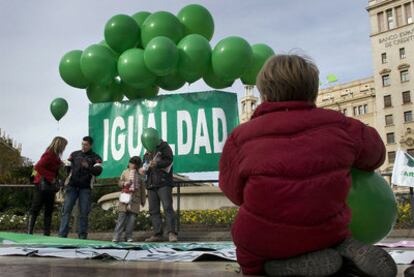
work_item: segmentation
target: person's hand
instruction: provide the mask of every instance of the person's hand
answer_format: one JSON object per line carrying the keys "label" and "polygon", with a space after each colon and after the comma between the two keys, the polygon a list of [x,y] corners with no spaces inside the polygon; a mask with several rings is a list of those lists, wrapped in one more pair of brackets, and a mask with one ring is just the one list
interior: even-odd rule
{"label": "person's hand", "polygon": [[140,175],[145,176],[146,172],[144,169],[145,168],[140,168],[138,171]]}
{"label": "person's hand", "polygon": [[150,167],[154,168],[155,167],[157,166],[157,162],[154,160],[153,159],[150,163]]}

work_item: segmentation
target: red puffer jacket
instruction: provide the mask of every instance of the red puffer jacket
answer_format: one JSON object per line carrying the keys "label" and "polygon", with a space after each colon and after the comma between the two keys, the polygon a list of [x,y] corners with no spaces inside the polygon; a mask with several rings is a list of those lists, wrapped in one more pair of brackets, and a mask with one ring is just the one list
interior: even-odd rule
{"label": "red puffer jacket", "polygon": [[338,112],[317,108],[312,104],[304,102],[265,102],[258,107],[250,121],[236,128],[226,142],[220,162],[220,188],[231,201],[241,207],[232,229],[233,239],[237,247],[237,258],[245,274],[263,274],[263,264],[266,260],[285,258],[333,246],[351,234],[347,228],[352,214],[345,201],[351,184],[350,167],[370,171],[374,170],[384,163],[385,147],[376,130],[356,120],[346,117]]}
{"label": "red puffer jacket", "polygon": [[41,177],[45,177],[45,178],[48,182],[52,182],[56,177],[59,171],[59,169],[62,163],[60,157],[53,152],[48,150],[42,155],[40,160],[38,161],[34,167],[38,174],[35,175],[34,182],[35,184],[39,184],[41,180]]}

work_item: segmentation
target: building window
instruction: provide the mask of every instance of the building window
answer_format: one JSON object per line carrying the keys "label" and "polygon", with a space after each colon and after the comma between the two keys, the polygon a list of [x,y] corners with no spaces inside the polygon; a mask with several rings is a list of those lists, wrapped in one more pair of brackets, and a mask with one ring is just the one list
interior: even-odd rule
{"label": "building window", "polygon": [[406,24],[414,23],[413,22],[411,6],[411,3],[406,3],[404,6],[405,16],[406,20]]}
{"label": "building window", "polygon": [[363,112],[363,106],[358,106],[358,111],[359,115],[365,114]]}
{"label": "building window", "polygon": [[386,126],[393,125],[393,115],[386,115],[385,118],[385,122]]}
{"label": "building window", "polygon": [[399,51],[400,59],[405,59],[406,57],[406,55],[405,48],[400,48]]}
{"label": "building window", "polygon": [[407,122],[411,122],[412,120],[412,111],[406,111],[408,112],[404,112],[404,120],[407,124]]}
{"label": "building window", "polygon": [[381,56],[381,58],[382,64],[386,64],[387,62],[387,54],[386,53],[382,53]]}
{"label": "building window", "polygon": [[358,115],[358,108],[357,107],[353,107],[353,115],[356,116]]}
{"label": "building window", "polygon": [[384,96],[384,108],[392,107],[391,95],[386,95],[388,96]]}
{"label": "building window", "polygon": [[395,137],[394,133],[387,133],[387,144],[394,144],[395,142]]}
{"label": "building window", "polygon": [[381,12],[377,14],[378,26],[378,32],[382,32],[385,31],[384,20],[384,14],[385,13]]}
{"label": "building window", "polygon": [[383,87],[391,86],[390,85],[390,77],[387,73],[387,75],[383,75],[382,78]]}
{"label": "building window", "polygon": [[364,114],[367,114],[368,112],[368,105],[366,104],[363,106]]}
{"label": "building window", "polygon": [[392,152],[388,152],[388,162],[390,163],[394,163],[395,159],[396,152],[394,151],[390,151]]}
{"label": "building window", "polygon": [[408,70],[404,70],[400,72],[400,75],[401,83],[407,82],[409,81],[409,77]]}
{"label": "building window", "polygon": [[402,6],[398,6],[395,8],[396,22],[396,26],[398,27],[403,25],[403,19]]}
{"label": "building window", "polygon": [[412,102],[411,101],[410,91],[406,91],[402,93],[403,97],[403,104],[407,104]]}
{"label": "building window", "polygon": [[393,16],[392,9],[388,9],[390,10],[386,10],[386,16],[387,24],[387,28],[390,29],[394,28],[394,21]]}
{"label": "building window", "polygon": [[342,114],[346,116],[347,114],[347,109],[343,109]]}

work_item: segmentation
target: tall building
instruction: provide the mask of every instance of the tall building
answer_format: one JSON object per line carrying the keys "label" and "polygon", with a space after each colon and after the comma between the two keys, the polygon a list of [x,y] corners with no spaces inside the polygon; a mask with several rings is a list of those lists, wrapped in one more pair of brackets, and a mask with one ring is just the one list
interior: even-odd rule
{"label": "tall building", "polygon": [[413,114],[414,106],[411,98],[414,90],[414,76],[413,72],[414,60],[414,25],[413,21],[414,9],[414,2],[411,0],[370,0],[367,9],[370,18],[371,30],[371,42],[373,67],[374,71],[373,74],[375,86],[377,113],[376,116],[376,127],[387,146],[387,160],[381,170],[386,171],[390,171],[395,158],[395,153],[398,148],[404,148],[414,154],[414,127]]}
{"label": "tall building", "polygon": [[254,95],[254,86],[248,85],[246,85],[244,95],[241,99],[240,123],[243,123],[249,121],[255,110],[259,102],[259,98],[255,96]]}

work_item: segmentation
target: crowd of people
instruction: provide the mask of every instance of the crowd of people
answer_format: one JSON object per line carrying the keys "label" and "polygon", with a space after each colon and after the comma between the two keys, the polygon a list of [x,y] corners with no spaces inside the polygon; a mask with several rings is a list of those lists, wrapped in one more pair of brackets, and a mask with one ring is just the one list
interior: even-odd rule
{"label": "crowd of people", "polygon": [[[53,214],[56,193],[62,188],[64,192],[64,201],[62,210],[60,226],[58,232],[59,236],[65,238],[69,234],[73,208],[78,202],[79,210],[79,221],[77,233],[80,239],[87,239],[89,214],[91,209],[91,192],[97,176],[101,174],[103,170],[101,157],[92,150],[93,137],[87,136],[82,139],[81,150],[71,153],[68,159],[63,162],[61,158],[68,143],[64,137],[55,137],[34,167],[33,175],[33,182],[35,186],[31,208],[29,212],[28,233],[33,234],[36,221],[40,211],[44,206],[44,227],[43,234],[47,236],[51,235],[52,212]],[[118,205],[118,217],[112,242],[134,241],[133,232],[136,225],[136,217],[141,207],[145,205],[148,196],[149,210],[153,227],[154,234],[145,241],[150,242],[159,242],[164,240],[162,220],[160,210],[161,203],[165,212],[168,240],[175,243],[178,239],[175,224],[176,219],[172,204],[173,170],[173,153],[168,143],[160,140],[155,149],[146,152],[143,160],[137,156],[131,157],[126,169],[120,176],[119,185],[121,192]]]}

